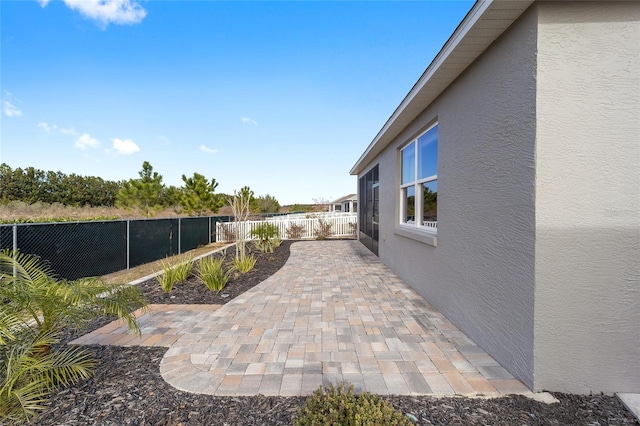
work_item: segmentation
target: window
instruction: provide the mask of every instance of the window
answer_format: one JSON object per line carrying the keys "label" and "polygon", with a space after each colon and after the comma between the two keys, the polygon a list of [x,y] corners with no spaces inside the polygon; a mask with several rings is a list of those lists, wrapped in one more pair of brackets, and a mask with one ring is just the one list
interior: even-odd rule
{"label": "window", "polygon": [[402,225],[414,227],[426,231],[437,232],[437,162],[438,128],[436,123],[424,133],[401,149],[401,173],[400,196],[400,221]]}

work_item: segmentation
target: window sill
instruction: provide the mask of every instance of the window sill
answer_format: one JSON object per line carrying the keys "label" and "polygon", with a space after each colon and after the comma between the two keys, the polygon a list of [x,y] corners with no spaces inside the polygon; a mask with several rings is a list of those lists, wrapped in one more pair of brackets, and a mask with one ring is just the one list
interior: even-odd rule
{"label": "window sill", "polygon": [[415,228],[409,227],[404,227],[400,225],[395,228],[394,234],[404,237],[409,238],[433,246],[437,246],[437,234],[432,232],[419,230]]}

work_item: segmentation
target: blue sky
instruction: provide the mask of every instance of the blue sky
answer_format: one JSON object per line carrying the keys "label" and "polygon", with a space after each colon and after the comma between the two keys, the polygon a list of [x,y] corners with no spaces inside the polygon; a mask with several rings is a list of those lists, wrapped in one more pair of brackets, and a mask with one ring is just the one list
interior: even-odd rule
{"label": "blue sky", "polygon": [[308,203],[316,199],[335,199],[356,191],[356,179],[348,172],[472,6],[472,1],[247,2],[243,1],[23,0],[0,2],[1,25],[0,66],[1,103],[0,160],[13,168],[31,166],[44,170],[99,176],[110,181],[137,178],[143,162],[148,160],[168,185],[182,186],[181,176],[198,172],[219,182],[218,192],[230,193],[248,184],[257,195],[273,194],[282,204]]}

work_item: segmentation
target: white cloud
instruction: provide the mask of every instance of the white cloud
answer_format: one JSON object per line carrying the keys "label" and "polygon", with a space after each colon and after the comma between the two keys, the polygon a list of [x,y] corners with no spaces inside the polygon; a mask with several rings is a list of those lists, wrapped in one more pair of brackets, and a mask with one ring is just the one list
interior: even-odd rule
{"label": "white cloud", "polygon": [[216,153],[219,151],[216,149],[208,148],[207,146],[203,145],[201,145],[200,148],[201,151],[207,153]]}
{"label": "white cloud", "polygon": [[250,118],[243,116],[241,119],[242,123],[243,123],[251,124],[256,126],[259,124],[256,121]]}
{"label": "white cloud", "polygon": [[17,117],[22,116],[22,111],[19,109],[9,101],[6,100],[2,102],[2,109],[4,114],[8,117]]}
{"label": "white cloud", "polygon": [[122,140],[117,138],[113,140],[113,147],[119,154],[124,155],[129,155],[140,151],[139,147],[136,143],[131,140]]}
{"label": "white cloud", "polygon": [[[64,0],[64,2],[70,9],[75,10],[85,17],[93,20],[105,27],[111,23],[118,24],[133,24],[141,22],[146,15],[146,11],[136,0]],[[37,0],[42,7],[46,7],[50,0]]]}
{"label": "white cloud", "polygon": [[84,150],[88,148],[97,148],[100,144],[100,142],[96,139],[92,137],[88,134],[84,133],[76,140],[75,145],[78,149]]}
{"label": "white cloud", "polygon": [[51,134],[59,133],[65,135],[76,136],[79,134],[73,127],[67,128],[58,128],[57,124],[50,125],[45,122],[40,122],[36,127],[43,129],[46,133]]}
{"label": "white cloud", "polygon": [[55,132],[57,130],[57,126],[55,124],[51,126],[49,126],[46,122],[42,122],[37,125],[37,126],[45,131],[45,132],[50,134]]}
{"label": "white cloud", "polygon": [[79,134],[78,133],[73,127],[67,129],[61,128],[59,130],[60,133],[66,135],[70,135],[74,136]]}

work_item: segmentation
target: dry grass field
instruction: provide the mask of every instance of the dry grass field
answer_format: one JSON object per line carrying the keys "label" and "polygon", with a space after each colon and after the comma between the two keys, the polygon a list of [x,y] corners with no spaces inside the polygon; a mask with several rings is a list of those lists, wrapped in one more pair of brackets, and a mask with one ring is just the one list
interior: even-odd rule
{"label": "dry grass field", "polygon": [[[20,221],[31,220],[41,222],[48,219],[57,220],[93,220],[97,218],[103,219],[136,219],[146,217],[141,212],[113,207],[86,207],[69,206],[57,203],[37,203],[29,204],[18,201],[13,201],[5,204],[0,204],[0,221]],[[154,214],[154,217],[160,218],[186,216],[176,209],[172,208],[159,211]]]}

